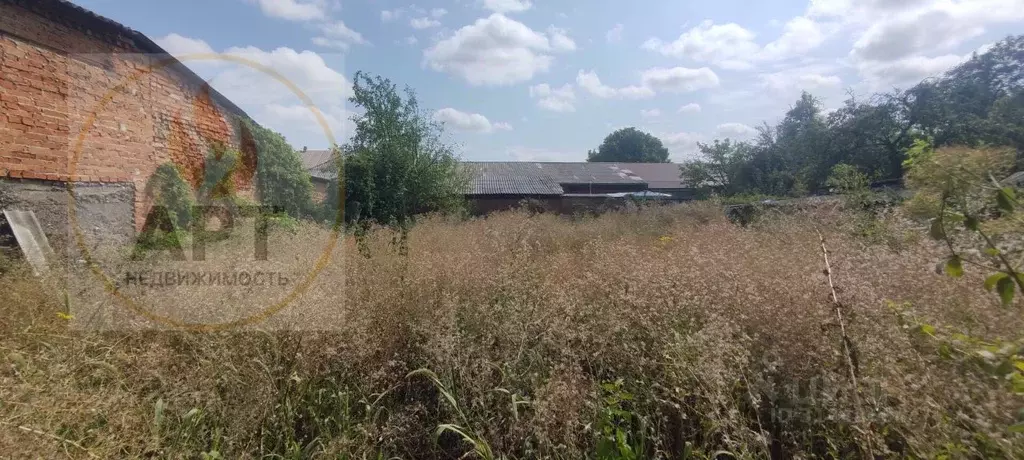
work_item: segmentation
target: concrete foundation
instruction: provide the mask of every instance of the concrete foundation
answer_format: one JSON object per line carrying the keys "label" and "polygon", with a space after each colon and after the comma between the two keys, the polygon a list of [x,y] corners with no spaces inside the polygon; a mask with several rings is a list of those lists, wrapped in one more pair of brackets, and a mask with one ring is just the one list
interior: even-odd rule
{"label": "concrete foundation", "polygon": [[[84,243],[90,246],[103,245],[123,245],[132,242],[135,236],[134,187],[131,183],[75,183],[70,184],[63,182],[20,179],[0,179],[0,209],[30,210],[34,212],[50,244],[58,254],[65,254],[76,245],[74,228],[78,228]],[[71,209],[72,205],[74,209],[73,219]]]}

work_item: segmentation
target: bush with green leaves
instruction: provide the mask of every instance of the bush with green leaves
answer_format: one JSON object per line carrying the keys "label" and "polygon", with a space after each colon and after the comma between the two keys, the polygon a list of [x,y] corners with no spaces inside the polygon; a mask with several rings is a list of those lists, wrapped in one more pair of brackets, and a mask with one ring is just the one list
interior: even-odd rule
{"label": "bush with green leaves", "polygon": [[154,173],[148,181],[147,188],[153,200],[153,205],[165,208],[171,221],[178,229],[188,229],[191,225],[192,211],[195,201],[188,183],[184,179],[178,167],[172,163],[168,162],[158,166]]}
{"label": "bush with green leaves", "polygon": [[236,191],[233,177],[240,160],[239,152],[220,146],[213,146],[205,159],[203,173],[203,181],[197,193],[199,201],[206,202],[223,198],[231,199],[236,195]]}
{"label": "bush with green leaves", "polygon": [[309,175],[305,170],[298,154],[282,135],[259,125],[247,119],[242,119],[241,124],[243,129],[251,135],[256,151],[257,160],[256,171],[256,187],[258,198],[264,205],[271,206],[294,217],[307,217],[313,211],[312,196],[313,187]]}
{"label": "bush with green leaves", "polygon": [[918,140],[908,154],[908,159],[905,164],[908,168],[907,183],[916,193],[907,205],[913,214],[930,219],[930,236],[945,243],[950,255],[945,265],[945,272],[954,277],[963,276],[965,264],[988,273],[984,288],[997,292],[1005,305],[1012,304],[1016,291],[1024,292],[1024,278],[1021,274],[1021,257],[1024,253],[1024,215],[1018,202],[1014,188],[1000,183],[999,179],[1006,177],[1015,165],[1015,151],[1005,148],[990,148],[946,147],[935,150],[928,141]]}

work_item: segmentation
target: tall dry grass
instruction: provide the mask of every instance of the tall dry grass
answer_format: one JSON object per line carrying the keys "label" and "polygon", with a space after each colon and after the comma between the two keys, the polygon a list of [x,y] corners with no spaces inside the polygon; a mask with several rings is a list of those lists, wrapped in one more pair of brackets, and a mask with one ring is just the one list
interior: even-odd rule
{"label": "tall dry grass", "polygon": [[[697,204],[576,219],[508,213],[462,223],[430,218],[410,231],[407,257],[394,250],[392,233],[378,229],[365,242],[370,258],[361,256],[350,236],[302,305],[329,312],[330,327],[308,327],[309,331],[253,330],[206,333],[163,331],[91,331],[70,329],[60,291],[17,270],[0,276],[3,309],[0,324],[0,452],[17,458],[159,457],[182,458],[457,458],[465,454],[486,458],[737,458],[878,457],[1021,458],[1024,438],[1006,431],[1021,403],[1002,383],[939,357],[932,346],[902,327],[888,303],[910,305],[919,317],[972,334],[1013,339],[1024,327],[1020,309],[1002,309],[971,275],[955,281],[933,271],[942,249],[897,232],[898,250],[851,235],[840,212],[826,209],[770,219],[745,229],[728,223],[716,205]],[[860,389],[856,399],[829,295],[817,230],[823,231],[851,339]],[[302,244],[302,235],[323,239],[323,230],[303,225],[297,235],[274,236],[286,252],[319,250]],[[310,326],[299,314],[290,325]]]}

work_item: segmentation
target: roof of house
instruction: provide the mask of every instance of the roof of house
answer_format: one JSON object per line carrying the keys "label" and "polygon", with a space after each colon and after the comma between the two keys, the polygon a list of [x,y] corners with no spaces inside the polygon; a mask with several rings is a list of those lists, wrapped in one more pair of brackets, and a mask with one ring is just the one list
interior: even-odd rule
{"label": "roof of house", "polygon": [[647,183],[650,189],[682,189],[690,187],[682,182],[680,169],[678,164],[670,163],[600,163],[605,164],[614,169],[618,167],[618,171],[633,175],[640,177]]}
{"label": "roof of house", "polygon": [[302,163],[302,167],[310,174],[311,178],[315,180],[330,181],[336,177],[336,171],[331,166],[331,150],[310,150],[298,151]]}
{"label": "roof of house", "polygon": [[[670,163],[601,163],[579,162],[462,162],[464,166],[469,168],[471,176],[468,193],[472,195],[563,195],[563,185],[600,184],[604,185],[643,184],[649,189],[662,190],[683,189],[688,188],[679,177],[679,165]],[[330,181],[337,175],[331,166],[331,150],[306,150],[299,152],[303,167],[314,180]]]}
{"label": "roof of house", "polygon": [[[142,33],[66,0],[0,0],[0,2],[12,4],[52,21],[81,31],[94,38],[129,51],[137,50],[144,53],[160,55],[169,68],[173,70],[191,84],[201,87],[207,86],[207,82]],[[243,110],[216,90],[210,87],[210,96],[216,103],[235,115],[250,118]],[[105,51],[99,50],[80,49],[73,52],[82,53]]]}
{"label": "roof of house", "polygon": [[474,195],[562,195],[564,191],[560,185],[546,177],[522,175],[518,176],[504,175],[490,175],[475,178],[471,181],[469,194]]}
{"label": "roof of house", "polygon": [[647,188],[662,189],[680,189],[687,188],[680,179],[678,165],[670,163],[620,163],[578,162],[464,162],[471,172],[470,194],[479,195],[511,194],[518,195],[557,195],[562,193],[562,185],[602,184],[620,185],[625,184],[645,184]]}

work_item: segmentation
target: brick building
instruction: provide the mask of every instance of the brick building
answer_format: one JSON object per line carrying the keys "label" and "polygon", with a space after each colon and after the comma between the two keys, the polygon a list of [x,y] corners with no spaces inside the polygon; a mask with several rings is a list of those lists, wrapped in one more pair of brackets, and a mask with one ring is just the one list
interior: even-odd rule
{"label": "brick building", "polygon": [[[237,121],[247,115],[143,34],[63,0],[0,0],[0,188],[0,206],[32,210],[38,215],[48,236],[59,245],[67,242],[69,207],[73,204],[78,225],[84,234],[128,240],[143,226],[151,201],[145,185],[157,166],[170,161],[180,166],[189,182],[196,187],[203,176],[204,160],[215,144],[242,150],[245,160],[232,179],[238,191],[251,194],[255,165],[255,152],[247,153]],[[68,189],[73,191],[75,201],[69,201]]]}

